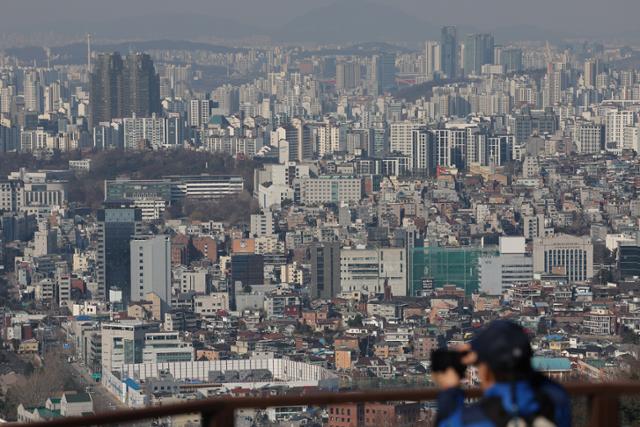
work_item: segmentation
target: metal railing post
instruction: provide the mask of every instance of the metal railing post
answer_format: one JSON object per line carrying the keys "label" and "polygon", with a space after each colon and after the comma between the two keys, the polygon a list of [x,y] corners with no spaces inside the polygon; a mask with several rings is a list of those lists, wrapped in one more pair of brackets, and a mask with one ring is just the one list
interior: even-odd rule
{"label": "metal railing post", "polygon": [[233,408],[217,405],[216,405],[201,412],[201,427],[233,427],[235,423],[235,413]]}
{"label": "metal railing post", "polygon": [[593,427],[608,426],[620,426],[620,395],[609,395],[597,394],[590,397],[589,401],[591,408],[589,426]]}
{"label": "metal railing post", "polygon": [[224,409],[217,413],[213,420],[212,427],[235,427],[235,412],[232,408],[230,409]]}

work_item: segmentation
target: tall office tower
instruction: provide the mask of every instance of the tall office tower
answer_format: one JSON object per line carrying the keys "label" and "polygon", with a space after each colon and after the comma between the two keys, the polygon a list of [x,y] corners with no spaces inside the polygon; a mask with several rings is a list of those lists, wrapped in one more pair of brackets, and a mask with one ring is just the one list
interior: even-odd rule
{"label": "tall office tower", "polygon": [[17,150],[20,145],[20,129],[15,126],[5,126],[0,123],[0,153]]}
{"label": "tall office tower", "polygon": [[181,117],[180,113],[170,113],[165,122],[165,133],[164,142],[165,146],[174,146],[182,145],[185,139],[184,135],[184,122]]}
{"label": "tall office tower", "polygon": [[129,295],[125,295],[125,303],[129,301],[142,301],[148,293],[153,293],[157,295],[165,308],[169,306],[171,301],[171,241],[169,235],[147,235],[145,236],[134,236],[130,242],[130,280],[131,286]]}
{"label": "tall office tower", "polygon": [[155,70],[154,64],[149,54],[135,53],[127,55],[123,72],[123,85],[124,99],[123,112],[125,117],[129,117],[134,114],[139,117],[149,117],[154,113],[161,113],[160,94],[160,86],[159,77]]}
{"label": "tall office tower", "polygon": [[385,156],[389,151],[389,132],[387,128],[384,123],[375,123],[373,128],[370,129],[370,135],[368,153],[368,157],[375,158],[381,158]]}
{"label": "tall office tower", "polygon": [[340,243],[336,242],[329,243],[324,241],[323,243],[313,243],[309,248],[309,255],[311,267],[311,277],[310,296],[314,299],[329,299],[335,297],[341,292],[340,279],[340,267],[341,263],[340,254],[341,250]]}
{"label": "tall office tower", "polygon": [[504,66],[505,72],[510,73],[519,72],[523,70],[523,53],[521,49],[517,48],[509,48],[507,49],[502,49],[500,53],[500,57],[497,63]]}
{"label": "tall office tower", "polygon": [[433,77],[437,73],[441,72],[441,49],[440,44],[436,41],[425,41],[425,57],[426,65],[425,72],[428,77]]}
{"label": "tall office tower", "polygon": [[434,176],[436,169],[436,147],[434,135],[425,128],[421,128],[419,129],[414,129],[412,133],[412,155],[411,164],[414,174],[417,174],[425,176]]}
{"label": "tall office tower", "polygon": [[394,88],[396,83],[395,80],[396,68],[395,64],[396,56],[392,53],[384,53],[375,56],[376,74],[380,92]]}
{"label": "tall office tower", "polygon": [[102,122],[109,122],[114,118],[123,117],[123,63],[120,54],[116,53],[100,54],[97,58],[94,65],[94,70],[90,77],[90,120],[91,126],[96,126]]}
{"label": "tall office tower", "polygon": [[448,78],[456,78],[458,75],[458,49],[457,28],[453,26],[447,26],[442,28],[441,33],[441,40],[440,44],[441,56],[441,67],[442,71],[446,76]]}
{"label": "tall office tower", "polygon": [[470,34],[466,36],[464,46],[464,56],[463,67],[465,75],[480,75],[482,70],[482,65],[493,63],[494,56],[494,37],[490,34]]}
{"label": "tall office tower", "polygon": [[533,255],[534,273],[556,274],[565,275],[570,282],[585,281],[593,277],[593,244],[589,236],[575,236],[560,234],[555,236],[538,238],[534,239],[533,244]]}
{"label": "tall office tower", "polygon": [[129,54],[124,61],[118,52],[106,54],[100,54],[95,61],[94,70],[90,78],[90,99],[91,103],[90,114],[90,120],[91,126],[96,126],[102,122],[108,122],[115,118],[130,117],[134,114],[140,117],[149,117],[154,113],[161,112],[159,81],[159,77],[156,73],[153,63],[149,55],[137,53]]}
{"label": "tall office tower", "polygon": [[110,289],[117,288],[121,290],[124,298],[128,298],[131,293],[131,258],[131,250],[130,241],[133,236],[142,234],[142,214],[140,209],[134,207],[132,202],[106,202],[103,209],[99,210],[97,214],[98,224],[98,248],[96,258],[97,269],[98,298],[105,299]]}
{"label": "tall office tower", "polygon": [[348,90],[356,88],[360,83],[361,77],[360,64],[352,61],[347,61],[336,64],[336,90],[341,91]]}
{"label": "tall office tower", "polygon": [[598,61],[593,59],[589,59],[584,62],[583,77],[585,87],[590,88],[595,88],[596,84],[596,77],[598,74]]}
{"label": "tall office tower", "polygon": [[617,265],[621,278],[631,278],[640,276],[640,232],[636,232],[636,237],[633,241],[620,242],[617,253]]}
{"label": "tall office tower", "polygon": [[39,114],[43,111],[42,93],[42,89],[38,72],[34,70],[32,70],[25,73],[24,80],[24,101],[25,109]]}

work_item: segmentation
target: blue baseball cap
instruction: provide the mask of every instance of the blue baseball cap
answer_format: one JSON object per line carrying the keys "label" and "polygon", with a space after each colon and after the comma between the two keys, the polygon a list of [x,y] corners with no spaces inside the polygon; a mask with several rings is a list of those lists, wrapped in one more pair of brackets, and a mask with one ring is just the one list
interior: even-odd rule
{"label": "blue baseball cap", "polygon": [[484,362],[494,371],[498,371],[508,373],[523,372],[527,372],[531,370],[531,360],[533,353],[528,335],[521,326],[513,322],[505,320],[498,320],[492,322],[477,333],[471,341],[471,348],[477,354],[478,362]]}

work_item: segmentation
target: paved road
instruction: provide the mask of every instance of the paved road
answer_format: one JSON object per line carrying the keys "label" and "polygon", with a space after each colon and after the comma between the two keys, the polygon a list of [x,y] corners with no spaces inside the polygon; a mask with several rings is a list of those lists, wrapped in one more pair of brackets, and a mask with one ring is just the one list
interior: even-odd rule
{"label": "paved road", "polygon": [[81,386],[84,388],[90,387],[89,391],[92,397],[94,404],[95,413],[111,411],[117,408],[126,408],[126,406],[112,395],[102,384],[95,382],[88,369],[77,362],[72,362],[70,365],[78,375],[77,379]]}

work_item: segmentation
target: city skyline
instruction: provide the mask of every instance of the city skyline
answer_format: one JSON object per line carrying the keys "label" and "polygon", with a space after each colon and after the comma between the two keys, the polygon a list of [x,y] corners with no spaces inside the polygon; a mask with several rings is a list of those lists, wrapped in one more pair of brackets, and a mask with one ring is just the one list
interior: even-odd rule
{"label": "city skyline", "polygon": [[[0,275],[0,420],[27,423],[154,406],[166,411],[174,403],[235,397],[276,398],[444,385],[438,354],[474,344],[496,324],[500,341],[518,341],[518,352],[497,350],[466,369],[468,387],[512,389],[554,380],[579,383],[578,390],[637,376],[640,343],[640,45],[612,34],[636,29],[629,19],[639,6],[620,0],[610,4],[569,1],[562,3],[499,0],[438,2],[343,0],[206,3],[202,0],[157,3],[60,0],[46,4],[27,0],[0,17]],[[224,414],[224,424],[252,427],[297,426],[322,427],[435,426],[448,414],[445,408],[407,396],[386,402],[304,405],[262,406]],[[614,402],[608,393],[591,413],[615,408],[622,426],[638,423],[638,405],[632,398]],[[189,427],[208,423],[197,414],[155,418],[157,427]],[[486,374],[494,361],[508,371],[506,376]],[[26,25],[22,15],[29,7],[37,11]],[[503,367],[504,353],[519,360]]]}

